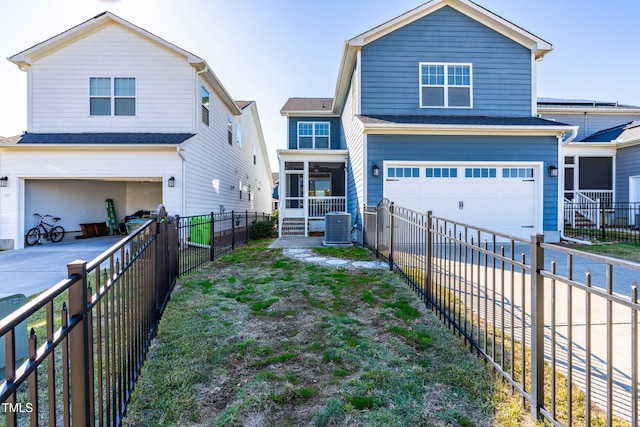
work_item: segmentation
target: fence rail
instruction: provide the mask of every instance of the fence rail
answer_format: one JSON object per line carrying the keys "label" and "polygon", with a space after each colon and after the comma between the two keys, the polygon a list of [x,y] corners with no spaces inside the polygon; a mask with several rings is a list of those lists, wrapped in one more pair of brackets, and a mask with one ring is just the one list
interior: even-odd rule
{"label": "fence rail", "polygon": [[636,280],[640,275],[640,264],[585,253],[544,242],[543,235],[534,235],[529,241],[398,207],[384,199],[376,207],[366,207],[363,219],[363,243],[389,262],[390,269],[399,272],[432,310],[493,367],[522,399],[532,416],[555,425],[609,425],[620,420],[638,426],[638,305]]}
{"label": "fence rail", "polygon": [[607,241],[640,242],[640,203],[594,201],[583,197],[570,200],[564,199],[564,236],[585,240],[597,239]]}
{"label": "fence rail", "polygon": [[[217,256],[248,241],[250,221],[269,217],[265,214],[235,213],[182,218],[169,216],[161,205],[152,217],[131,235],[126,237],[92,261],[74,261],[68,265],[68,278],[61,281],[0,321],[0,341],[4,341],[5,379],[0,385],[0,413],[4,413],[6,426],[38,425],[119,426],[162,314],[178,276],[186,273]],[[24,359],[15,345],[24,334],[28,334],[28,353]]]}

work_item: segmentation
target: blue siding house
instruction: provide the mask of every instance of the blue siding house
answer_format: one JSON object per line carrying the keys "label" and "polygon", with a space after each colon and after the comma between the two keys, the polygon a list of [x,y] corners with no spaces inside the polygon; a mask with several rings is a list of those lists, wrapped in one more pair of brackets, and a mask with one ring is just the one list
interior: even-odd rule
{"label": "blue siding house", "polygon": [[288,149],[278,151],[280,166],[280,235],[296,234],[305,235],[323,229],[324,213],[348,210],[354,223],[361,224],[363,208],[385,197],[404,207],[423,212],[431,209],[435,215],[525,238],[535,233],[544,233],[549,241],[560,240],[562,187],[558,175],[563,147],[575,137],[578,127],[538,118],[535,75],[537,62],[553,49],[549,43],[468,0],[433,0],[345,42],[334,98],[290,98],[280,112],[288,118]]}

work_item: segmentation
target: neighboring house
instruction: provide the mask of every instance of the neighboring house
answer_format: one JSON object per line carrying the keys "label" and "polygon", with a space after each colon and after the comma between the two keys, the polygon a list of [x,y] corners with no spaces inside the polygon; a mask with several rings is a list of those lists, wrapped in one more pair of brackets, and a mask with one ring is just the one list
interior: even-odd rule
{"label": "neighboring house", "polygon": [[542,118],[553,120],[579,126],[578,137],[564,148],[564,160],[562,165],[564,180],[564,190],[565,204],[603,202],[608,205],[614,202],[640,202],[640,154],[638,124],[640,117],[640,106],[625,105],[614,102],[607,102],[587,100],[572,100],[541,98],[538,102],[538,112]]}
{"label": "neighboring house", "polygon": [[8,176],[8,186],[0,189],[0,240],[6,246],[23,247],[23,234],[33,225],[33,213],[48,214],[62,217],[61,225],[68,231],[77,231],[82,223],[104,222],[106,218],[105,199],[114,199],[118,219],[141,210],[153,211],[162,202],[170,214],[184,216],[244,210],[271,211],[273,181],[256,104],[250,101],[234,101],[204,60],[106,11],[81,24],[8,58],[27,74],[28,118],[27,132],[11,144],[0,145],[0,176]]}
{"label": "neighboring house", "polygon": [[288,120],[288,148],[278,151],[280,174],[280,235],[304,234],[321,229],[325,212],[347,210],[355,223],[361,224],[363,207],[374,205],[384,196],[398,205],[423,212],[431,210],[438,216],[526,238],[535,233],[544,233],[549,241],[559,241],[562,227],[562,189],[557,173],[563,155],[561,150],[577,133],[578,127],[538,118],[536,97],[536,65],[553,48],[549,43],[468,0],[433,0],[347,41],[344,47],[334,98],[290,98],[280,111]]}

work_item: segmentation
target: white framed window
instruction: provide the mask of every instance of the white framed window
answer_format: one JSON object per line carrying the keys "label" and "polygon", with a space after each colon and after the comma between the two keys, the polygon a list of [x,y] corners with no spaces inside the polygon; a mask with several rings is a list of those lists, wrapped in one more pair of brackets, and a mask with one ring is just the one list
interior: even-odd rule
{"label": "white framed window", "polygon": [[92,116],[136,116],[136,79],[132,77],[89,77],[89,114]]}
{"label": "white framed window", "polygon": [[240,126],[236,126],[236,140],[239,147],[242,147],[242,133],[241,128]]}
{"label": "white framed window", "polygon": [[298,122],[298,149],[330,149],[330,122]]}
{"label": "white framed window", "polygon": [[231,117],[228,117],[228,141],[229,145],[233,145],[233,121]]}
{"label": "white framed window", "polygon": [[422,62],[419,64],[420,98],[420,108],[471,108],[473,105],[472,68],[472,64],[456,63],[432,63]]}
{"label": "white framed window", "polygon": [[205,125],[209,126],[209,93],[203,85],[201,88],[201,93],[202,115],[202,121]]}

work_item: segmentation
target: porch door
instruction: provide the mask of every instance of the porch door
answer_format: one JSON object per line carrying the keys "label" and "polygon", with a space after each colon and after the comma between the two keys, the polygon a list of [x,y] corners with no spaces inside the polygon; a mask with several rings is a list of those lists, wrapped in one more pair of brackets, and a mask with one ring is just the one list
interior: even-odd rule
{"label": "porch door", "polygon": [[285,207],[287,212],[287,216],[292,217],[304,217],[304,173],[286,173],[286,194]]}

